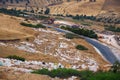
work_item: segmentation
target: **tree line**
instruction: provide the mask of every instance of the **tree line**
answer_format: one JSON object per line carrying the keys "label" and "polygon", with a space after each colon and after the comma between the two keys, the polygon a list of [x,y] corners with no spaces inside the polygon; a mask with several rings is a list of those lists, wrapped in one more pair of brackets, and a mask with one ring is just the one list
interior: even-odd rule
{"label": "tree line", "polygon": [[53,78],[58,77],[64,79],[64,78],[68,78],[72,76],[76,76],[77,77],[81,79],[79,80],[120,80],[120,63],[119,62],[115,62],[109,71],[104,71],[100,70],[96,72],[93,72],[88,70],[80,71],[73,69],[62,68],[54,69],[49,71],[48,69],[41,69],[33,71],[32,73],[38,74],[47,75]]}
{"label": "tree line", "polygon": [[92,30],[85,29],[81,28],[73,28],[69,27],[61,26],[61,30],[62,29],[68,30],[76,34],[82,35],[85,36],[92,38],[93,38],[97,39],[98,37],[96,33]]}

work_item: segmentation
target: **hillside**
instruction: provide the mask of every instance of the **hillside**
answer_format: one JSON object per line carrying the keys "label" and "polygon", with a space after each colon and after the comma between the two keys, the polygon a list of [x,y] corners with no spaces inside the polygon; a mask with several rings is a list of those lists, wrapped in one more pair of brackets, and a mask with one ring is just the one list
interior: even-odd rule
{"label": "hillside", "polygon": [[95,2],[89,2],[89,0],[85,0],[87,1],[80,1],[78,2],[74,1],[68,2],[64,2],[63,4],[52,6],[50,6],[51,12],[51,14],[64,14],[62,15],[70,14],[74,15],[79,14],[94,15],[95,15],[99,14],[101,10],[104,3],[104,0],[98,0]]}
{"label": "hillside", "polygon": [[[108,19],[113,20],[120,17],[120,9],[119,5],[120,0],[99,0],[91,2],[88,0],[50,0],[0,0],[0,8],[8,8],[6,9],[1,9],[0,14],[0,80],[57,80],[71,80],[88,79],[84,77],[94,76],[97,72],[99,78],[103,76],[98,74],[99,72],[103,72],[107,73],[107,71],[114,73],[109,69],[112,65],[113,61],[119,60],[119,46],[116,41],[120,41],[120,37],[113,33],[105,30],[104,23],[98,21],[97,23],[97,18],[101,18],[102,21]],[[33,74],[40,71],[39,69],[43,70],[43,75],[39,74]],[[66,14],[73,15],[77,15],[78,18],[73,18],[77,16],[72,16],[70,17],[61,15],[68,15]],[[65,76],[67,73],[69,76],[58,78],[58,76]],[[43,15],[45,8],[48,14]],[[112,79],[112,78],[108,76],[113,76],[108,73],[106,76]],[[60,69],[66,72],[61,73]],[[57,68],[60,72],[56,73]],[[24,11],[16,11],[19,9]],[[53,76],[57,74],[57,78]],[[36,13],[40,11],[39,15]],[[12,10],[6,10],[10,8]],[[67,71],[65,69],[71,69]],[[50,70],[48,71],[44,69]],[[53,73],[51,72],[53,69]],[[57,15],[59,14],[62,16]],[[79,77],[76,76],[79,75]],[[50,13],[49,11],[50,8]],[[120,28],[115,28],[118,29]],[[105,78],[100,78],[103,79]]]}
{"label": "hillside", "polygon": [[39,8],[43,8],[49,5],[57,4],[63,2],[60,0],[6,0],[8,1],[2,0],[4,1],[0,1],[0,6],[3,7],[7,7],[5,8],[10,7],[14,7],[15,8],[20,7],[25,9],[27,7],[33,8],[34,7]]}
{"label": "hillside", "polygon": [[105,2],[103,6],[103,10],[107,10],[112,11],[120,12],[120,0],[105,0]]}
{"label": "hillside", "polygon": [[33,30],[29,28],[25,28],[19,24],[20,19],[21,20],[23,20],[25,19],[10,16],[2,14],[0,14],[0,23],[1,21],[0,26],[0,38],[1,42],[3,40],[17,40],[29,38],[31,39],[34,38],[35,34],[36,34]]}
{"label": "hillside", "polygon": [[6,1],[1,1],[0,4],[1,7],[5,7],[10,9],[11,8],[21,9],[22,10],[26,9],[30,11],[34,9],[35,11],[38,10],[38,11],[44,8],[49,7],[50,9],[50,14],[64,14],[62,15],[70,14],[74,15],[79,14],[91,15],[95,15],[95,16],[99,14],[108,12],[109,11],[113,11],[120,12],[120,7],[119,9],[120,1],[120,0],[96,0],[96,2],[91,2],[88,0],[84,0],[78,1],[78,2],[74,0],[70,0],[70,2],[68,2],[65,0],[10,0],[12,1],[8,0]]}
{"label": "hillside", "polygon": [[89,2],[89,0],[85,0],[87,1],[80,1],[78,2],[74,1],[68,2],[64,2],[63,4],[52,6],[50,6],[51,12],[51,14],[64,14],[62,15],[70,14],[74,15],[79,14],[91,15],[95,15],[95,16],[104,12],[104,13],[110,11],[120,12],[120,6],[119,8],[120,2],[120,0],[98,0],[95,2]]}
{"label": "hillside", "polygon": [[[81,38],[76,38],[71,40],[64,37],[62,36],[65,35],[61,33],[53,30],[51,29],[36,29],[25,27],[20,25],[20,22],[24,20],[23,18],[13,17],[9,17],[11,16],[1,14],[0,19],[3,22],[1,23],[0,24],[0,32],[1,30],[0,37],[0,57],[5,57],[11,55],[17,55],[23,57],[27,60],[45,61],[46,62],[60,63],[64,65],[64,67],[72,67],[74,64],[79,69],[83,69],[79,66],[82,65],[86,65],[86,68],[90,67],[88,66],[93,66],[93,63],[96,70],[97,68],[98,70],[97,66],[99,66],[99,68],[104,67],[102,66],[109,63],[105,61],[90,44],[83,39]],[[79,44],[83,45],[88,48],[88,50],[82,51],[83,50],[78,50],[74,47]],[[30,36],[30,38],[31,39],[32,36],[33,40],[28,40]],[[20,39],[20,41],[16,41],[16,39]],[[36,34],[37,32],[37,36]],[[26,39],[23,39],[24,38]],[[21,40],[22,39],[24,40]],[[94,57],[95,56],[97,57]],[[19,66],[20,68],[20,65]]]}

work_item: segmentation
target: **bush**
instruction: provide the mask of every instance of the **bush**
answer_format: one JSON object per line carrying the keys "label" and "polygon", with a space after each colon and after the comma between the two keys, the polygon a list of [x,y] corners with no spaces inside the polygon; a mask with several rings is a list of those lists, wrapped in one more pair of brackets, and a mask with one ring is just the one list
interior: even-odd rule
{"label": "bush", "polygon": [[6,58],[19,60],[21,61],[25,61],[25,58],[14,55],[11,55],[7,57]]}
{"label": "bush", "polygon": [[31,72],[33,73],[40,74],[49,75],[50,71],[47,69],[44,68],[42,69]]}
{"label": "bush", "polygon": [[40,74],[49,75],[49,76],[55,78],[53,77],[66,78],[73,76],[78,76],[79,78],[80,74],[79,71],[73,69],[59,68],[58,69],[54,69],[50,71],[48,69],[44,69],[33,71],[32,73]]}
{"label": "bush", "polygon": [[110,70],[111,71],[115,73],[120,72],[120,64],[117,60],[113,65]]}
{"label": "bush", "polygon": [[34,28],[47,28],[41,24],[37,24],[35,25],[22,22],[21,24],[20,22],[21,25]]}
{"label": "bush", "polygon": [[115,32],[120,32],[120,28],[118,27],[117,27],[110,25],[105,25],[105,30],[107,30]]}
{"label": "bush", "polygon": [[[120,80],[120,73],[107,72],[98,72],[94,73],[91,77],[90,75],[86,80]],[[85,79],[84,78],[84,80],[85,80]]]}
{"label": "bush", "polygon": [[79,35],[87,36],[88,37],[97,39],[98,37],[96,33],[92,30],[84,29],[78,28],[74,28],[61,26],[61,29],[64,29],[72,32]]}
{"label": "bush", "polygon": [[84,22],[80,24],[83,24],[81,25],[87,26],[91,26],[91,23],[86,23]]}
{"label": "bush", "polygon": [[2,13],[14,16],[20,16],[20,14],[25,14],[25,13],[19,10],[11,9],[7,10],[9,9],[1,8],[0,11],[0,13]]}
{"label": "bush", "polygon": [[51,18],[48,16],[39,15],[38,18],[41,19],[41,20]]}
{"label": "bush", "polygon": [[58,69],[54,69],[50,71],[47,69],[43,69],[34,71],[31,73],[40,74],[47,75],[53,78],[56,77],[63,78],[67,78],[73,76],[79,77],[80,79],[81,80],[120,80],[120,76],[119,78],[120,74],[120,72],[115,73],[110,71],[104,72],[100,71],[96,72],[88,71],[89,70],[82,71],[78,71],[73,69],[59,68]]}
{"label": "bush", "polygon": [[63,36],[69,39],[79,38],[80,37],[76,35],[71,33],[67,33]]}
{"label": "bush", "polygon": [[89,49],[81,45],[77,45],[76,48],[76,49],[81,50],[87,50]]}
{"label": "bush", "polygon": [[50,13],[50,9],[48,7],[45,12],[45,14],[49,14]]}

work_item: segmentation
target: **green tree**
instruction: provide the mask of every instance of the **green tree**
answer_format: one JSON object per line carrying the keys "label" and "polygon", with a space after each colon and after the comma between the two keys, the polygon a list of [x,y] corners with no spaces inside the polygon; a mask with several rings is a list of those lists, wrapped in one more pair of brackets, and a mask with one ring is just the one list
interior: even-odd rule
{"label": "green tree", "polygon": [[111,71],[115,73],[120,72],[120,63],[117,61],[116,61],[111,68]]}
{"label": "green tree", "polygon": [[50,9],[48,7],[45,12],[45,14],[49,14],[50,13]]}

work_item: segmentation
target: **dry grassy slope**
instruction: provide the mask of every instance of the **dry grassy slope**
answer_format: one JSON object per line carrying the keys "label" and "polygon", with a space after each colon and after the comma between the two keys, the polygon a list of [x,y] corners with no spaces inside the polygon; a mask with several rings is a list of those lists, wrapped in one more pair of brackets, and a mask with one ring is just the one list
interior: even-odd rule
{"label": "dry grassy slope", "polygon": [[74,15],[79,14],[94,15],[95,15],[99,14],[101,10],[104,3],[104,0],[97,0],[97,2],[90,2],[87,0],[86,1],[82,1],[78,2],[74,1],[69,2],[65,2],[62,4],[54,6],[50,6],[51,10],[51,14],[70,14]]}
{"label": "dry grassy slope", "polygon": [[[18,39],[31,37],[35,37],[34,36],[36,32],[35,32],[30,28],[21,26],[19,23],[20,21],[17,17],[13,17],[6,15],[1,14],[0,17],[0,40],[4,40],[7,39],[5,40]],[[47,61],[58,63],[59,62],[60,62],[58,58],[53,56],[41,54],[37,53],[39,54],[25,54],[30,52],[24,52],[26,51],[19,50],[14,47],[8,46],[4,47],[6,46],[1,46],[0,49],[0,57],[5,57],[9,55],[17,55],[23,57],[24,57],[28,60],[40,60],[48,62]],[[96,57],[95,56],[96,61],[98,61],[102,66],[102,64],[106,64],[106,62],[101,58],[102,57],[98,55],[91,45],[88,44],[85,40],[81,39],[75,39],[72,41],[70,42],[75,42],[76,44],[80,44],[84,45],[89,48],[89,50],[84,52],[85,51],[81,51],[81,53],[83,53],[87,56],[93,57],[93,59],[95,55]],[[44,35],[44,36],[40,38],[43,39],[43,37],[46,36],[45,39],[49,38],[47,39],[51,40],[54,39],[56,43],[57,42],[60,41],[59,38],[61,36],[63,36],[61,34],[57,35],[51,36],[51,34],[47,33],[46,35],[45,31],[43,34],[43,32],[39,32],[40,35]],[[40,46],[39,44],[38,51],[40,51],[41,53],[45,52],[42,50],[44,49],[44,45],[46,45],[46,43]],[[69,63],[62,62],[60,63],[67,64]],[[15,44],[14,42],[10,44]],[[62,40],[61,40],[62,42],[64,41]],[[18,44],[20,43],[15,43]],[[59,45],[58,42],[57,44]],[[23,20],[22,18],[21,20]],[[47,45],[49,45],[48,43]]]}
{"label": "dry grassy slope", "polygon": [[120,12],[120,0],[106,0],[103,6],[103,10],[107,10]]}
{"label": "dry grassy slope", "polygon": [[[13,69],[8,69],[8,67],[0,67],[0,80],[74,80],[72,79],[62,79],[56,78],[52,78],[46,75],[35,74],[27,73],[15,72],[11,70]],[[79,80],[79,78],[77,79],[73,79],[75,80]]]}
{"label": "dry grassy slope", "polygon": [[[53,79],[48,76],[46,75],[33,74],[27,73],[15,72],[11,69],[8,69],[8,67],[1,67],[0,65],[0,80],[51,80]],[[62,79],[58,79],[56,80],[61,80]],[[54,79],[55,80],[57,79]]]}
{"label": "dry grassy slope", "polygon": [[0,40],[4,40],[19,39],[30,38],[34,38],[35,33],[32,29],[24,27],[20,25],[20,20],[17,18],[2,14],[0,14]]}
{"label": "dry grassy slope", "polygon": [[66,2],[63,3],[63,4],[52,6],[50,6],[51,10],[51,14],[70,14],[74,15],[79,14],[94,15],[97,15],[103,12],[106,12],[111,10],[115,11],[120,12],[120,6],[119,8],[120,4],[120,0],[98,0],[95,2],[90,2],[87,0],[85,1],[81,1],[77,3],[76,1]]}
{"label": "dry grassy slope", "polygon": [[[65,14],[63,15],[70,14],[74,15],[79,14],[94,15],[98,15],[100,13],[105,13],[107,11],[115,11],[120,12],[120,6],[119,8],[120,2],[120,0],[96,0],[96,2],[89,2],[89,0],[83,0],[79,2],[76,2],[76,0],[71,0],[70,2],[66,2],[66,0],[62,0],[64,1],[63,2],[62,4],[59,4],[58,3],[62,2],[61,0],[30,0],[30,3],[28,3],[28,7],[30,7],[30,6],[34,8],[43,8],[47,6],[52,4],[56,4],[57,3],[58,5],[56,5],[50,6],[51,12],[49,13],[54,14]],[[22,9],[22,10],[26,8],[26,5],[27,1],[25,0],[21,2],[17,3],[16,2],[15,0],[13,1],[15,2],[11,4],[10,2],[8,3],[9,2],[5,3],[10,6],[7,8],[12,8],[16,7],[18,9]]]}
{"label": "dry grassy slope", "polygon": [[[6,7],[5,6],[6,5],[7,6],[22,7],[26,8],[25,7],[27,2],[27,6],[34,7],[41,7],[39,8],[47,6],[51,4],[54,4],[62,2],[61,0],[12,0],[14,2],[12,3],[11,4],[11,0],[9,0],[7,1],[0,1],[0,6]],[[5,2],[5,4],[4,6],[3,2]],[[16,2],[17,1],[19,2]]]}

